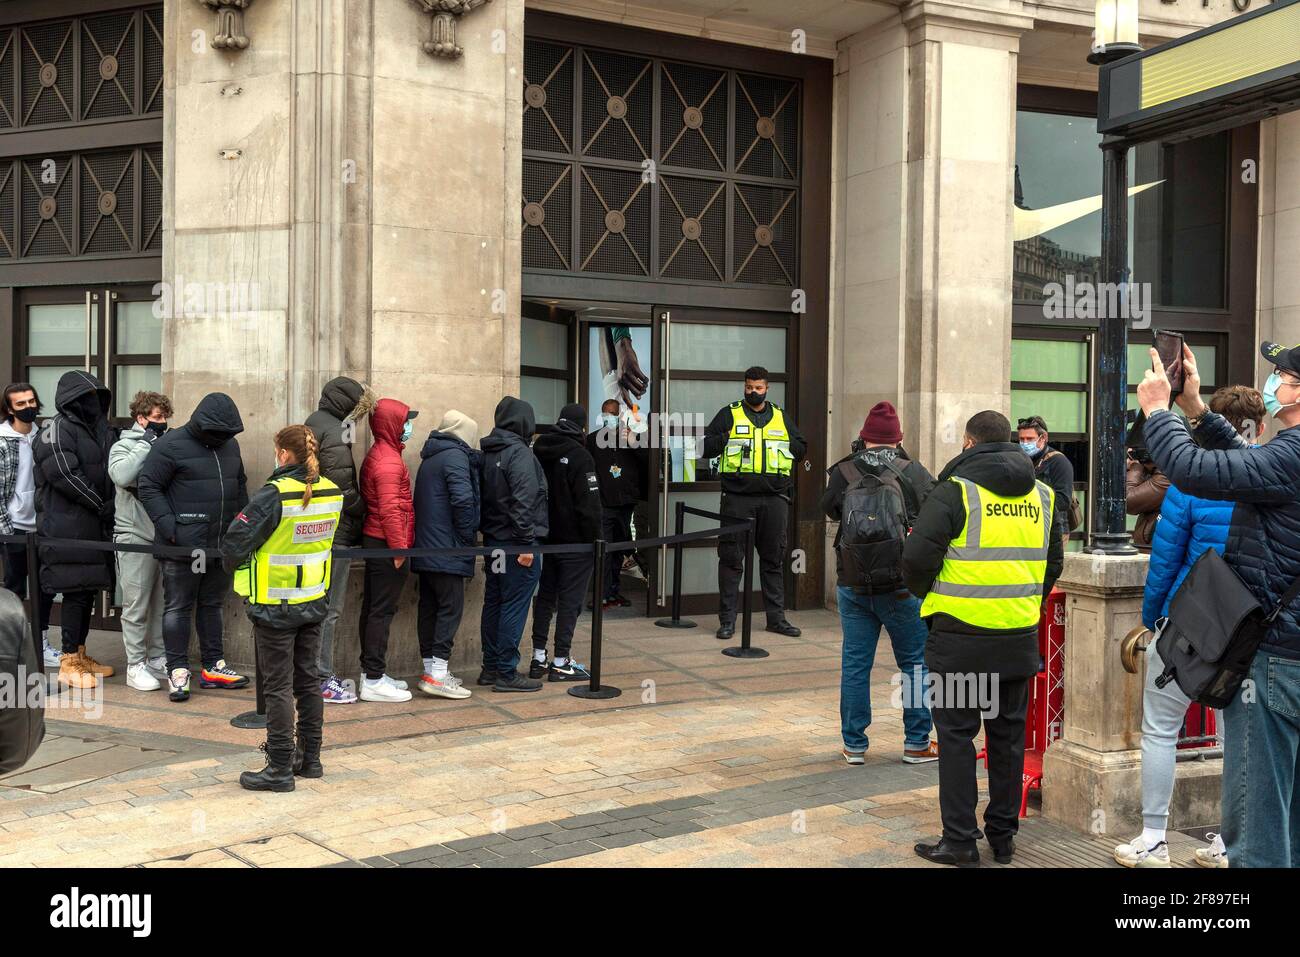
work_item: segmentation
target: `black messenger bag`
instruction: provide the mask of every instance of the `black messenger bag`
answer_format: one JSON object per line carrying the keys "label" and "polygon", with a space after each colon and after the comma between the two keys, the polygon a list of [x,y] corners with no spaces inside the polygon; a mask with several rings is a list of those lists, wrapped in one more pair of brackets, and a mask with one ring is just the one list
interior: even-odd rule
{"label": "black messenger bag", "polygon": [[1258,648],[1285,606],[1300,593],[1300,576],[1293,582],[1277,606],[1267,612],[1215,549],[1209,549],[1198,558],[1171,601],[1169,614],[1158,634],[1157,649],[1166,668],[1154,683],[1161,689],[1172,679],[1193,702],[1215,708],[1225,708],[1233,699],[1249,671]]}

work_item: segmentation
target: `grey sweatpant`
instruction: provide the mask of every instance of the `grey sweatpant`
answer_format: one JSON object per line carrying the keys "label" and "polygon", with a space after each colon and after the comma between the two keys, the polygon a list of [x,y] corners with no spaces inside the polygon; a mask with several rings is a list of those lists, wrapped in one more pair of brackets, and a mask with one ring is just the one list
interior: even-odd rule
{"label": "grey sweatpant", "polygon": [[318,667],[320,679],[324,681],[335,675],[333,660],[334,633],[345,604],[351,559],[333,557],[330,572],[330,586],[327,592],[327,608],[326,615],[321,624],[320,647],[318,658]]}
{"label": "grey sweatpant", "polygon": [[151,658],[164,657],[163,626],[164,603],[161,570],[157,559],[146,553],[118,552],[116,556],[117,573],[123,596],[121,627],[128,665],[136,664]]}
{"label": "grey sweatpant", "polygon": [[[1165,669],[1156,647],[1156,641],[1152,640],[1146,647],[1146,673],[1144,681],[1141,750],[1142,815],[1144,828],[1166,829],[1174,785],[1176,762],[1176,747],[1191,701],[1172,680],[1163,688],[1156,688],[1155,680]],[[1218,722],[1218,732],[1222,739],[1222,722]]]}

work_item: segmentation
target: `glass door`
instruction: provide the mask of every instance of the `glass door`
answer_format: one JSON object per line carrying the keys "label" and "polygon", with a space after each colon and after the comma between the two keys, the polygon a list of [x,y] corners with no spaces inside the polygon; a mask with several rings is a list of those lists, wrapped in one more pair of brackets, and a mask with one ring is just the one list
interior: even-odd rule
{"label": "glass door", "polygon": [[[42,420],[54,416],[58,381],[67,371],[80,370],[89,372],[107,385],[113,395],[109,421],[117,428],[130,427],[129,404],[136,391],[161,391],[162,323],[154,308],[154,297],[148,284],[86,287],[71,286],[24,289],[18,293],[15,314],[15,381],[31,382],[42,400]],[[116,629],[121,594],[102,594],[92,627]]]}
{"label": "glass door", "polygon": [[[794,395],[792,347],[788,318],[781,314],[662,307],[654,309],[655,376],[653,408],[663,412],[651,470],[655,477],[652,506],[660,528],[673,532],[677,502],[716,513],[719,509],[721,488],[717,458],[703,457],[704,430],[718,412],[743,396],[744,371],[754,365],[769,370],[769,399],[795,417],[798,413],[787,402]],[[717,541],[705,540],[683,548],[683,608],[694,615],[717,611]],[[660,547],[653,570],[651,614],[661,614],[670,604],[675,552],[667,546]],[[687,515],[687,531],[710,527],[717,522]],[[789,602],[794,596],[787,563],[786,595]],[[786,528],[793,530],[793,508]]]}

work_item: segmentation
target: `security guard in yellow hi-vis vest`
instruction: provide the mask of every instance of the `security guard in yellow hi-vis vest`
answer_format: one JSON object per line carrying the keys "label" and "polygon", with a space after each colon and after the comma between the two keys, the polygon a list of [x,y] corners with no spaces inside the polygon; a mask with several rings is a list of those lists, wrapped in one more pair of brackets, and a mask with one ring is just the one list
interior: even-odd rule
{"label": "security guard in yellow hi-vis vest", "polygon": [[988,755],[989,803],[984,816],[984,833],[999,864],[1011,861],[1018,828],[1029,682],[1040,669],[1037,634],[1042,602],[1062,571],[1063,537],[1053,533],[1053,491],[1035,478],[1033,463],[1013,441],[1009,419],[995,411],[983,411],[967,421],[962,453],[948,464],[923,505],[903,548],[903,582],[923,602],[920,613],[929,625],[925,659],[929,672],[927,696],[938,738],[940,799],[943,834],[937,844],[916,844],[915,853],[933,862],[978,867],[977,793],[974,739],[983,725]]}
{"label": "security guard in yellow hi-vis vest", "polygon": [[[276,469],[230,525],[221,549],[225,559],[238,566],[234,578],[235,591],[246,599],[246,611],[254,626],[259,682],[264,691],[267,718],[266,767],[260,772],[243,772],[239,784],[250,790],[293,791],[296,776],[319,778],[323,773],[320,762],[323,722],[323,698],[316,664],[330,581],[332,545],[342,511],[343,493],[335,484],[319,475],[318,439],[305,425],[290,425],[275,435]],[[295,702],[297,715],[295,747]]]}
{"label": "security guard in yellow hi-vis vest", "polygon": [[[760,578],[769,632],[798,637],[800,630],[785,619],[783,566],[786,548],[786,523],[793,487],[793,470],[806,454],[806,443],[785,411],[768,400],[768,371],[759,365],[745,371],[744,399],[721,409],[705,430],[702,453],[705,459],[717,458],[722,490],[719,513],[729,517],[755,520],[755,548],[759,556]],[[733,637],[743,563],[743,536],[725,536],[718,541],[719,640]]]}

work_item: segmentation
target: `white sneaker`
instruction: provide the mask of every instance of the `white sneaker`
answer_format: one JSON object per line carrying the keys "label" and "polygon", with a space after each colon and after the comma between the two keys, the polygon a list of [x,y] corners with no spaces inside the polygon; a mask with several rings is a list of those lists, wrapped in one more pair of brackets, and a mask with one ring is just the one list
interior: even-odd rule
{"label": "white sneaker", "polygon": [[164,681],[168,679],[170,673],[167,667],[166,659],[165,655],[146,659],[145,665],[149,673],[160,681]]}
{"label": "white sneaker", "polygon": [[158,690],[161,686],[161,682],[151,673],[146,662],[142,661],[127,665],[126,683],[129,688],[140,691],[151,691]]}
{"label": "white sneaker", "polygon": [[1224,843],[1220,834],[1207,833],[1206,837],[1212,840],[1208,847],[1195,849],[1194,853],[1196,862],[1200,866],[1208,868],[1225,868],[1230,867]]}
{"label": "white sneaker", "polygon": [[59,667],[61,659],[61,651],[52,647],[47,638],[43,638],[43,658],[46,669],[53,667],[55,668]]}
{"label": "white sneaker", "polygon": [[399,688],[383,678],[373,680],[363,677],[359,696],[362,701],[391,702],[403,702],[411,700],[412,695],[409,690]]}
{"label": "white sneaker", "polygon": [[471,690],[464,687],[460,679],[448,672],[439,679],[430,674],[424,674],[419,681],[420,690],[432,696],[454,699],[463,699],[471,696]]}
{"label": "white sneaker", "polygon": [[384,681],[396,688],[403,691],[408,690],[409,687],[407,682],[403,680],[393,678],[385,673],[380,680]]}
{"label": "white sneaker", "polygon": [[1153,848],[1148,848],[1140,834],[1129,843],[1116,846],[1114,850],[1115,860],[1123,866],[1133,868],[1166,868],[1171,867],[1167,842],[1162,841]]}

